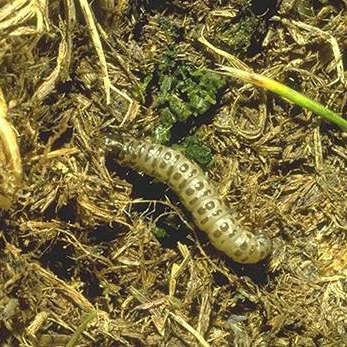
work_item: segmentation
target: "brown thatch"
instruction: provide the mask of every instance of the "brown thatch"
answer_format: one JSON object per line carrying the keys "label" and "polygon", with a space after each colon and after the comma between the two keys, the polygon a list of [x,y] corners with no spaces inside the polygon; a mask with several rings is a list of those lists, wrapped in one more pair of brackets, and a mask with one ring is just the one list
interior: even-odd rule
{"label": "brown thatch", "polygon": [[266,230],[273,241],[273,252],[267,262],[250,266],[236,264],[213,249],[204,235],[194,229],[190,216],[165,186],[105,159],[104,137],[115,128],[139,138],[153,137],[157,125],[164,126],[159,99],[162,64],[168,61],[189,75],[201,71],[191,80],[196,88],[202,84],[201,69],[214,69],[217,63],[228,65],[227,61],[199,41],[202,32],[207,41],[232,55],[244,67],[277,79],[342,114],[346,113],[346,66],[347,1],[255,1],[233,0],[226,1],[86,0],[0,0],[0,205],[0,345],[9,346],[164,346],[344,346],[347,340],[347,245],[346,238],[347,164],[346,133],[309,112],[271,94],[235,80],[223,80],[223,85],[201,116],[179,90],[180,82],[172,82],[173,93],[182,100],[179,106],[185,109],[190,120],[172,124],[170,146],[193,134],[213,153],[213,161],[205,169],[246,229]]}

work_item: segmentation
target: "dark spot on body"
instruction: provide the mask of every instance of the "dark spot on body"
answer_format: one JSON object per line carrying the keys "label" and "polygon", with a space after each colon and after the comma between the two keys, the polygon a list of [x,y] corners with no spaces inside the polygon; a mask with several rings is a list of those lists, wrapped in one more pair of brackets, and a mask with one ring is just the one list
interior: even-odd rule
{"label": "dark spot on body", "polygon": [[240,245],[240,249],[245,250],[248,248],[248,243],[249,242],[245,241]]}
{"label": "dark spot on body", "polygon": [[241,250],[237,250],[234,252],[235,256],[239,258],[242,254],[242,251]]}
{"label": "dark spot on body", "polygon": [[190,176],[195,176],[197,174],[198,170],[194,169],[193,168],[190,174]]}
{"label": "dark spot on body", "polygon": [[222,232],[218,229],[214,231],[212,235],[214,236],[212,237],[219,238],[222,234]]}
{"label": "dark spot on body", "polygon": [[210,201],[205,204],[205,208],[208,210],[210,210],[214,208],[215,206],[215,202],[212,200]]}
{"label": "dark spot on body", "polygon": [[201,196],[204,197],[210,195],[212,193],[211,190],[207,190],[203,192]]}
{"label": "dark spot on body", "polygon": [[222,209],[218,209],[212,212],[212,214],[213,217],[216,217],[222,214],[223,212],[223,210]]}
{"label": "dark spot on body", "polygon": [[170,152],[166,152],[164,155],[164,159],[168,161],[169,160],[171,159],[172,155]]}
{"label": "dark spot on body", "polygon": [[171,166],[169,167],[167,172],[168,176],[172,176],[170,175],[172,174],[174,170],[174,166]]}
{"label": "dark spot on body", "polygon": [[197,210],[198,214],[203,215],[205,212],[206,214],[206,209],[203,207],[201,207]]}
{"label": "dark spot on body", "polygon": [[260,246],[264,246],[264,244],[265,244],[263,239],[258,239],[258,242]]}
{"label": "dark spot on body", "polygon": [[145,144],[144,144],[140,146],[139,151],[140,155],[143,155],[145,153],[147,145]]}
{"label": "dark spot on body", "polygon": [[207,223],[208,219],[208,217],[205,217],[205,218],[200,221],[200,222],[202,225]]}
{"label": "dark spot on body", "polygon": [[220,225],[220,229],[224,232],[226,232],[229,228],[229,224],[226,222],[225,222]]}
{"label": "dark spot on body", "polygon": [[178,189],[182,190],[183,189],[185,188],[187,184],[187,180],[186,179],[184,180],[179,184]]}
{"label": "dark spot on body", "polygon": [[190,188],[187,188],[185,191],[186,195],[190,196],[194,194],[195,190],[194,192],[194,189]]}
{"label": "dark spot on body", "polygon": [[187,173],[187,178],[191,180],[190,181],[197,176],[196,174],[196,170],[191,170],[191,171]]}
{"label": "dark spot on body", "polygon": [[198,198],[196,197],[194,198],[190,201],[188,202],[192,205],[194,205],[197,201],[198,203]]}
{"label": "dark spot on body", "polygon": [[157,157],[156,155],[157,159],[161,154],[164,149],[165,148],[161,146],[157,148]]}
{"label": "dark spot on body", "polygon": [[197,190],[202,190],[204,187],[204,185],[202,181],[199,181],[195,183],[194,188]]}
{"label": "dark spot on body", "polygon": [[181,172],[187,172],[188,168],[189,170],[189,165],[185,163],[181,165],[179,169]]}
{"label": "dark spot on body", "polygon": [[159,168],[161,169],[165,169],[167,167],[167,163],[163,161],[161,163],[160,161]]}
{"label": "dark spot on body", "polygon": [[147,153],[145,157],[146,160],[150,160],[150,159],[152,156],[155,149],[154,150],[154,146],[150,146],[148,149]]}
{"label": "dark spot on body", "polygon": [[235,230],[231,230],[228,232],[228,236],[226,236],[230,239],[234,237],[236,233],[236,231]]}
{"label": "dark spot on body", "polygon": [[247,263],[247,262],[249,258],[250,257],[246,256],[242,258],[239,260],[241,263]]}
{"label": "dark spot on body", "polygon": [[173,179],[178,180],[182,177],[182,174],[177,172],[175,174],[174,172]]}

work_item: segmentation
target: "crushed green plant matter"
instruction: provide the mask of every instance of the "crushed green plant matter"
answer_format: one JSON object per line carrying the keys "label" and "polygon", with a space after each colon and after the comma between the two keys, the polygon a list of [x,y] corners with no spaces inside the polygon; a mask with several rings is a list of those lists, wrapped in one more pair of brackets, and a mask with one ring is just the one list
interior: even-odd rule
{"label": "crushed green plant matter", "polygon": [[228,15],[221,13],[213,18],[210,34],[211,39],[214,44],[228,51],[237,56],[241,56],[242,57],[249,54],[252,50],[255,43],[260,40],[260,37],[263,36],[266,31],[266,16],[258,16],[253,13],[251,1],[244,0],[246,1],[239,1],[237,5],[237,11],[232,12],[230,8]]}
{"label": "crushed green plant matter", "polygon": [[231,51],[236,55],[243,55],[247,53],[251,46],[254,34],[256,33],[260,22],[259,18],[258,18],[253,15],[249,15],[251,16],[241,18],[241,19],[235,22],[235,20],[222,21],[220,25],[215,28],[216,32],[216,36],[214,37],[214,41],[217,45],[225,48]]}
{"label": "crushed green plant matter", "polygon": [[211,164],[213,157],[212,151],[198,136],[199,132],[196,132],[194,135],[186,137],[183,142],[178,145],[175,145],[174,148],[181,149],[187,158],[192,160],[196,162],[200,166],[205,169]]}
{"label": "crushed green plant matter", "polygon": [[152,234],[157,238],[160,240],[167,239],[169,238],[169,235],[166,229],[159,227],[155,227],[151,229]]}
{"label": "crushed green plant matter", "polygon": [[145,84],[147,85],[157,78],[157,91],[154,92],[153,99],[153,105],[158,111],[160,120],[154,131],[155,141],[159,143],[167,143],[170,139],[170,131],[174,124],[178,122],[185,122],[191,118],[196,118],[204,114],[213,106],[217,104],[217,95],[225,85],[226,82],[224,77],[217,74],[206,69],[199,69],[190,64],[181,61],[177,58],[177,54],[172,50],[164,56],[163,61],[157,68],[155,72],[157,76],[145,77]]}

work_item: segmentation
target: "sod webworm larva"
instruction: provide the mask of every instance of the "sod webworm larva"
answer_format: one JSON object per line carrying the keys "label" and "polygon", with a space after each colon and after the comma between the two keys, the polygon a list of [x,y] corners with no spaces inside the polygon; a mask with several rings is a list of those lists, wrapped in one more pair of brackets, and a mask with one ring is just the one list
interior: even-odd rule
{"label": "sod webworm larva", "polygon": [[123,137],[122,141],[107,139],[107,149],[115,152],[120,163],[141,171],[167,184],[179,197],[184,206],[192,213],[195,223],[202,231],[206,232],[211,242],[215,248],[223,252],[237,262],[242,263],[257,263],[269,255],[271,248],[271,242],[267,235],[263,233],[253,234],[240,228],[235,217],[219,197],[217,192],[198,165],[190,161],[180,152],[164,146],[134,139],[130,137]]}

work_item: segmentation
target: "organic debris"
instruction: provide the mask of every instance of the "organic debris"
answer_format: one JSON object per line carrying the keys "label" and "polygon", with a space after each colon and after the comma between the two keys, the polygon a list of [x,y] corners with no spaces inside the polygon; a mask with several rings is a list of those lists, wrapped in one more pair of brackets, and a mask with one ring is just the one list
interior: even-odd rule
{"label": "organic debris", "polygon": [[[174,125],[181,121],[185,123],[190,119],[200,117],[210,110],[212,106],[217,105],[217,97],[225,83],[224,77],[205,69],[198,69],[179,60],[173,48],[168,47],[169,51],[156,71],[152,76],[158,75],[156,83],[159,89],[157,93],[153,95],[153,104],[160,117],[160,121],[154,132],[155,141],[159,143],[168,143],[171,138],[171,132]],[[147,83],[153,83],[153,76],[151,80],[147,79]]]}
{"label": "organic debris", "polygon": [[[345,131],[284,99],[251,85],[213,72],[223,65],[275,79],[346,118],[346,58],[347,12],[346,1],[307,1],[183,0],[161,1],[134,0],[104,1],[68,0],[62,1],[0,0],[0,87],[2,91],[0,110],[0,195],[0,346],[53,346],[345,346],[347,333],[346,254],[347,148]],[[105,158],[105,137],[126,134],[141,139],[154,138],[183,152],[198,164],[216,184],[221,197],[226,200],[245,230],[266,231],[273,241],[273,252],[267,261],[254,265],[238,265],[215,250],[194,224],[190,215],[166,185],[121,166],[114,158]]]}
{"label": "organic debris", "polygon": [[0,208],[6,209],[10,208],[14,194],[21,184],[22,178],[22,164],[18,146],[16,133],[8,118],[8,108],[1,89],[0,87],[0,162]]}

